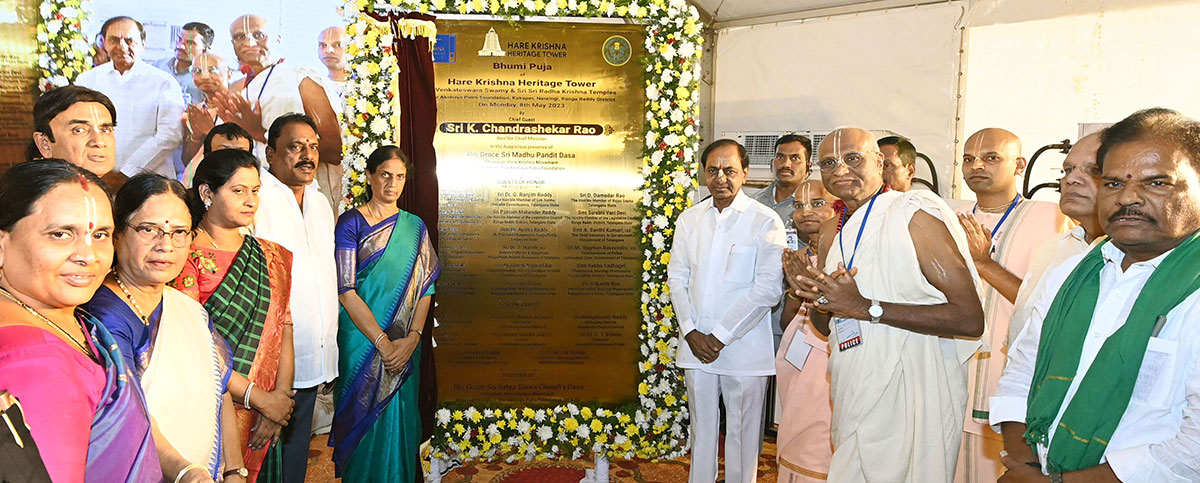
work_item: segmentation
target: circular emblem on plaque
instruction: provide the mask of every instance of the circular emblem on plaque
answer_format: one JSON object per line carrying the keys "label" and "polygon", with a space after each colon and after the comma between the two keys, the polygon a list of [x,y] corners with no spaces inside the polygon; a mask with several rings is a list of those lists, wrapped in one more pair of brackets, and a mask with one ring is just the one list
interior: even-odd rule
{"label": "circular emblem on plaque", "polygon": [[632,55],[632,47],[628,40],[622,36],[615,35],[608,38],[603,45],[602,52],[606,62],[613,66],[621,66],[627,63],[630,59]]}

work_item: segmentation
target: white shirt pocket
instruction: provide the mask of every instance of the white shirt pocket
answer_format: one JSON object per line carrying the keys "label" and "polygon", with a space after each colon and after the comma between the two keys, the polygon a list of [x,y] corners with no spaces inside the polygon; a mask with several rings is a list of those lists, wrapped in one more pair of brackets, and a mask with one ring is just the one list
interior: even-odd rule
{"label": "white shirt pocket", "polygon": [[730,250],[726,263],[725,274],[724,280],[737,283],[749,283],[753,282],[757,250],[755,246],[751,245],[733,245]]}
{"label": "white shirt pocket", "polygon": [[1151,337],[1148,342],[1147,349],[1141,365],[1133,393],[1132,398],[1137,401],[1152,405],[1166,405],[1173,377],[1178,341],[1168,340],[1156,337]]}

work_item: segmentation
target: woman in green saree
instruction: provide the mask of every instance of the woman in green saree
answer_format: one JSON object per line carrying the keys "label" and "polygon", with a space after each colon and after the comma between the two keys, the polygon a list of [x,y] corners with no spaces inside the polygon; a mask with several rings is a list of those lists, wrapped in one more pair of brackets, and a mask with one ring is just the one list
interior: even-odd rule
{"label": "woman in green saree", "polygon": [[338,270],[340,311],[338,337],[340,374],[335,387],[335,410],[329,443],[334,449],[335,474],[345,481],[376,481],[413,482],[420,476],[419,448],[422,438],[417,402],[419,382],[420,339],[440,265],[422,219],[398,209],[397,203],[412,165],[402,151],[394,146],[383,146],[371,154],[366,163],[369,202],[340,216],[335,229],[335,256]]}

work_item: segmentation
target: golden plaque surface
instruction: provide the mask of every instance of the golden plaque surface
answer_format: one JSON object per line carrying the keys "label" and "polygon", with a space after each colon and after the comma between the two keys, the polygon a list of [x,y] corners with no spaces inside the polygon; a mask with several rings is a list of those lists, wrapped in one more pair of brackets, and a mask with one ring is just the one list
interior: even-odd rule
{"label": "golden plaque surface", "polygon": [[38,2],[31,0],[0,0],[0,174],[13,164],[24,161],[24,152],[31,139],[33,125],[32,108],[35,97],[37,77],[37,52],[36,27],[38,20]]}
{"label": "golden plaque surface", "polygon": [[445,266],[437,285],[437,361],[440,399],[445,403],[485,404],[489,407],[551,404],[564,401],[613,405],[636,401],[639,353],[641,264],[643,259],[637,236],[641,156],[644,140],[643,27],[611,24],[472,21],[438,21],[439,50],[450,50],[435,58],[439,126],[435,140],[440,190],[440,255]]}

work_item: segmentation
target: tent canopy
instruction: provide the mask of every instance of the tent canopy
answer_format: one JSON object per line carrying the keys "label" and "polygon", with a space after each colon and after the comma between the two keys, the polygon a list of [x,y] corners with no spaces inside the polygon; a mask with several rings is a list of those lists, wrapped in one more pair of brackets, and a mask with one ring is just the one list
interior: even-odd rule
{"label": "tent canopy", "polygon": [[690,0],[693,5],[710,17],[715,28],[733,27],[821,16],[835,15],[882,9],[934,3],[946,3],[946,0],[767,0]]}

